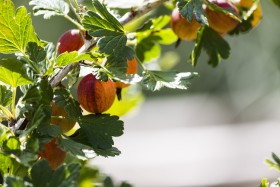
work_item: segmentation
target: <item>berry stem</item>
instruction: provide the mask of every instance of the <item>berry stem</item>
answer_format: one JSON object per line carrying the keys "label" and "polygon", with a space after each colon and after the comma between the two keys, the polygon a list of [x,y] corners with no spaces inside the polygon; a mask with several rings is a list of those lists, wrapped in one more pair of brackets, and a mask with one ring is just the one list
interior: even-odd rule
{"label": "berry stem", "polygon": [[82,20],[80,16],[77,12],[78,9],[79,11],[79,6],[76,0],[73,0],[74,6],[71,2],[71,0],[67,0],[68,3],[75,15],[81,24],[81,20]]}
{"label": "berry stem", "polygon": [[79,23],[73,19],[69,16],[65,14],[64,13],[64,17],[74,24],[75,25],[81,30],[85,30],[83,26]]}

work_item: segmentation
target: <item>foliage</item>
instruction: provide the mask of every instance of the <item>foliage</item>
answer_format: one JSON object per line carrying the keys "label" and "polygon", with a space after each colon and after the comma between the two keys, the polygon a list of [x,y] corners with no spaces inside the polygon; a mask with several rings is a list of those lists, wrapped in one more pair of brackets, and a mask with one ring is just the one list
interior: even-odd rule
{"label": "foliage", "polygon": [[[74,51],[57,54],[57,44],[42,40],[38,37],[32,24],[31,14],[27,12],[27,8],[22,6],[15,9],[13,0],[0,0],[0,53],[10,56],[0,60],[0,185],[11,187],[16,186],[82,186],[112,186],[128,187],[132,186],[126,182],[116,185],[111,178],[101,173],[98,169],[89,166],[88,161],[97,156],[109,157],[118,155],[122,152],[114,144],[114,139],[123,134],[125,126],[120,117],[131,110],[143,101],[142,89],[153,91],[158,91],[164,88],[187,90],[191,80],[198,77],[198,72],[181,72],[172,68],[166,69],[149,69],[147,64],[151,62],[157,62],[162,53],[161,46],[166,45],[172,45],[178,41],[178,37],[168,25],[172,16],[164,15],[149,18],[139,27],[131,31],[127,31],[121,21],[103,4],[97,0],[92,1],[91,7],[85,7],[78,4],[76,0],[32,0],[28,3],[33,9],[34,16],[42,15],[44,19],[50,19],[56,16],[61,16],[73,23],[81,32],[85,43],[83,47]],[[252,15],[253,10],[245,10],[240,18],[231,12],[216,5],[211,0],[174,0],[173,8],[178,7],[182,16],[189,21],[196,19],[201,25],[189,58],[192,66],[196,66],[199,62],[200,55],[204,49],[209,58],[208,64],[216,68],[223,59],[227,59],[230,55],[230,47],[224,36],[209,27],[208,19],[203,7],[208,6],[214,11],[224,14],[239,22],[241,26],[245,25],[245,21]],[[89,114],[79,104],[75,93],[78,81],[83,74],[84,69],[88,70],[101,81],[114,80],[134,85],[125,89],[123,93],[123,101],[116,101],[112,108],[101,114]],[[52,102],[65,109],[70,118],[78,123],[70,132],[64,133],[60,126],[52,123]],[[51,159],[56,161],[54,156],[49,160],[41,155],[45,151],[49,142],[55,142],[54,149],[66,154],[66,159],[56,169],[50,166]],[[141,11],[124,9],[130,16],[124,18],[130,21],[151,8],[156,9],[159,4],[165,4],[160,0],[156,3],[151,0],[151,7],[143,5]],[[139,69],[138,74],[127,74],[127,61],[136,57]],[[274,153],[273,158],[275,162],[267,161],[270,166],[279,170],[280,160]],[[228,35],[235,36],[245,32],[239,27]],[[246,33],[254,27],[246,22]],[[267,183],[265,178],[260,186],[267,187]],[[275,4],[279,6],[279,1],[273,0]],[[62,119],[66,116],[57,116]]]}

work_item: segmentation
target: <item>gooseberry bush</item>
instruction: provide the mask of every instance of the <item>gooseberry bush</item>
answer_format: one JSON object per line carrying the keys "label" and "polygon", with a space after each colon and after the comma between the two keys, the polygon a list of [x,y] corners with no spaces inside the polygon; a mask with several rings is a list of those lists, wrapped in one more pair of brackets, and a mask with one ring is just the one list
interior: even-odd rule
{"label": "gooseberry bush", "polygon": [[[51,186],[104,186],[108,187],[115,186],[127,187],[132,186],[126,182],[115,185],[110,177],[87,163],[98,156],[109,157],[117,156],[122,153],[114,144],[113,138],[121,136],[124,130],[124,123],[119,117],[135,106],[141,99],[141,90],[158,91],[164,87],[172,89],[188,89],[191,80],[198,77],[197,72],[181,72],[174,69],[149,69],[148,63],[160,59],[162,45],[169,45],[177,46],[182,42],[193,42],[193,49],[188,55],[187,61],[194,67],[200,62],[199,57],[203,51],[208,55],[208,64],[213,67],[218,66],[222,59],[227,59],[230,54],[230,47],[226,40],[225,36],[236,37],[240,34],[247,34],[260,23],[262,16],[261,0],[153,0],[145,1],[141,6],[109,8],[110,3],[106,4],[97,0],[92,0],[91,4],[86,6],[74,0],[32,0],[28,2],[32,8],[34,16],[42,16],[42,19],[53,19],[53,17],[60,16],[73,23],[73,29],[67,31],[54,43],[46,41],[36,34],[36,29],[32,24],[31,15],[24,6],[15,7],[12,0],[0,0],[0,52],[3,57],[0,62],[0,186],[32,186],[36,187]],[[170,11],[170,15],[149,16],[143,21],[142,16],[164,5]],[[140,25],[133,29],[128,29],[125,25],[138,20]],[[279,169],[280,162],[278,156],[272,155],[277,162],[267,161],[272,165]],[[275,5],[280,6],[280,0],[273,0]],[[268,185],[265,178],[261,185]]]}

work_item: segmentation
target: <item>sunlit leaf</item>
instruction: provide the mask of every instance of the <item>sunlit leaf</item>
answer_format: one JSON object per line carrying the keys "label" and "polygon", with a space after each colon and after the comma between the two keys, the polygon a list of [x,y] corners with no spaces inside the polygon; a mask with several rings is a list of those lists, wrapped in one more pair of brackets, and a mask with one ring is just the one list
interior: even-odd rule
{"label": "sunlit leaf", "polygon": [[34,31],[34,29],[32,25],[31,16],[32,15],[28,14],[26,8],[22,6],[15,11],[13,2],[10,0],[1,0],[0,7],[0,53],[7,53],[5,54],[18,52],[25,53],[27,44],[32,41],[37,43],[39,44],[40,43]]}
{"label": "sunlit leaf", "polygon": [[99,51],[102,53],[108,54],[112,54],[114,51],[114,49],[119,49],[123,48],[126,44],[127,38],[124,31],[123,27],[113,15],[111,15],[104,5],[99,2],[98,0],[93,0],[93,4],[97,12],[97,13],[92,11],[88,11],[87,14],[82,21],[84,26],[88,31],[89,34],[95,37],[101,37],[98,42],[97,44],[99,47]]}
{"label": "sunlit leaf", "polygon": [[269,187],[269,182],[268,184],[267,178],[263,178],[259,187]]}
{"label": "sunlit leaf", "polygon": [[187,89],[190,85],[190,80],[198,76],[198,74],[196,73],[187,72],[183,73],[174,72],[174,71],[169,72],[155,71],[145,71],[143,76],[142,85],[147,89],[152,91],[156,91],[159,90],[164,87],[176,89]]}
{"label": "sunlit leaf", "polygon": [[67,15],[69,12],[69,7],[67,3],[63,0],[31,0],[29,3],[29,5],[34,6],[33,8],[34,14],[35,16],[39,15],[43,15],[44,17],[44,19],[48,19],[52,16],[59,15]]}
{"label": "sunlit leaf", "polygon": [[161,53],[161,49],[160,45],[155,42],[161,38],[159,37],[155,37],[151,36],[142,40],[137,44],[136,48],[136,52],[137,56],[141,62],[148,62],[159,57]]}
{"label": "sunlit leaf", "polygon": [[72,51],[74,52],[66,52],[59,55],[56,60],[56,64],[58,67],[68,65],[72,63],[78,62],[82,60],[94,60],[95,58],[94,56],[88,53],[84,53],[79,55],[77,51]]}
{"label": "sunlit leaf", "polygon": [[25,67],[23,63],[15,59],[4,59],[0,60],[0,81],[1,81],[15,88],[16,87],[23,85],[31,84],[32,82],[32,81],[27,75]]}

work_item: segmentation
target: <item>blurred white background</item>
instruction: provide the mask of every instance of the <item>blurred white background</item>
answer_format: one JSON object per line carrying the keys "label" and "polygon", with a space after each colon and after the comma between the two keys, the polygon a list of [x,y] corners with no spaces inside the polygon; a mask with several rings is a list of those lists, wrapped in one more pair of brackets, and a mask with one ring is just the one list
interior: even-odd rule
{"label": "blurred white background", "polygon": [[216,186],[225,187],[248,187],[259,186],[262,177],[268,177],[272,183],[280,174],[268,167],[264,160],[271,157],[271,152],[280,153],[280,143],[279,139],[280,125],[280,98],[279,81],[280,45],[279,34],[280,26],[279,22],[280,10],[269,1],[262,1],[264,17],[260,25],[249,33],[225,38],[231,44],[231,54],[229,60],[223,60],[217,68],[213,68],[207,65],[207,57],[203,55],[197,66],[193,68],[186,62],[193,46],[192,42],[182,42],[178,49],[174,49],[174,45],[165,49],[178,52],[181,59],[176,68],[182,71],[197,71],[201,77],[193,81],[191,88],[187,91],[180,91],[166,90],[154,93],[146,92],[147,98],[137,114],[131,117],[124,117],[125,125],[125,132],[123,136],[115,139],[115,145],[123,152],[120,156],[113,158],[96,158],[92,163],[102,168],[105,173],[110,174],[117,180],[126,180],[138,187],[212,187]]}
{"label": "blurred white background", "polygon": [[[231,44],[231,54],[229,59],[223,60],[217,68],[213,68],[207,65],[207,57],[203,53],[196,68],[190,66],[187,60],[193,46],[193,42],[184,42],[176,49],[172,46],[164,47],[163,51],[171,50],[179,54],[180,60],[176,68],[182,71],[194,71],[200,73],[200,78],[193,81],[190,89],[186,91],[164,90],[156,93],[146,92],[146,100],[136,113],[132,116],[126,116],[122,118],[125,123],[124,135],[115,139],[115,144],[122,152],[121,156],[110,158],[97,158],[93,160],[92,164],[99,166],[103,172],[110,175],[117,180],[126,180],[137,187],[249,187],[258,186],[263,177],[267,177],[273,182],[280,174],[270,169],[264,162],[265,158],[270,158],[271,152],[280,153],[280,109],[280,70],[280,41],[279,37],[280,23],[280,10],[269,1],[260,0],[263,6],[264,17],[260,25],[249,33],[225,38]],[[56,17],[46,21],[41,17],[34,17],[33,23],[40,38],[56,43],[60,35],[67,30],[74,27],[71,23],[66,21],[61,17]],[[23,4],[28,4],[28,1],[15,0],[16,7]],[[85,1],[89,4],[90,0]]]}

